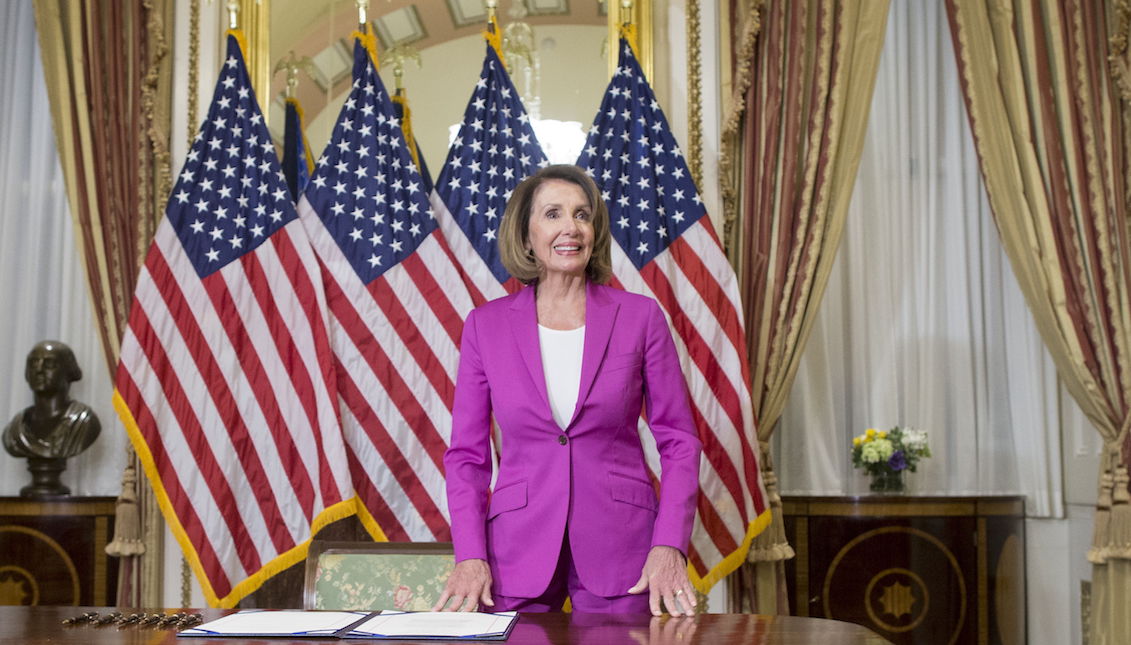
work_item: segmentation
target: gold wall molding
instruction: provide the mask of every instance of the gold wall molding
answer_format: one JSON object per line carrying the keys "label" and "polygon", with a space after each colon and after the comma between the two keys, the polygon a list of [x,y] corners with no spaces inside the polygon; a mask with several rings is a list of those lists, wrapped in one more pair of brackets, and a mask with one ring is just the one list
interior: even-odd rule
{"label": "gold wall molding", "polygon": [[269,120],[271,64],[270,57],[270,0],[240,0],[239,27],[244,33],[248,50],[244,52],[249,75],[254,93],[259,101],[265,120]]}
{"label": "gold wall molding", "polygon": [[687,57],[688,63],[687,72],[688,102],[688,141],[687,160],[692,179],[699,192],[703,192],[703,164],[702,81],[700,0],[687,0]]}
{"label": "gold wall molding", "polygon": [[200,35],[200,0],[190,0],[189,11],[189,35],[188,39],[189,53],[188,74],[187,117],[186,134],[187,148],[191,149],[198,122],[198,100],[199,78],[198,69],[200,57],[199,53]]}

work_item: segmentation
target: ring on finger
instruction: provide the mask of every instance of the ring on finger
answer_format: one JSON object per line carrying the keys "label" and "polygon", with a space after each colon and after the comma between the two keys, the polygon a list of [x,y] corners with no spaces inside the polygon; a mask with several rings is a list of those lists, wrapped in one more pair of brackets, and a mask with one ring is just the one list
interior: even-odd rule
{"label": "ring on finger", "polygon": [[683,592],[683,590],[681,589],[677,589],[674,594],[674,595],[678,596],[682,594]]}

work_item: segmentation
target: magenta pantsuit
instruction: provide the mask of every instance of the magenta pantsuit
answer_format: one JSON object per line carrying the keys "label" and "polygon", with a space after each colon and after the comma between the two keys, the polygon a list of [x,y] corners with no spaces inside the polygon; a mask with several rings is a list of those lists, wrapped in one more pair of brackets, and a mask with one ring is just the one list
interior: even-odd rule
{"label": "magenta pantsuit", "polygon": [[[477,558],[489,561],[495,595],[535,598],[546,589],[556,566],[563,541],[567,536],[579,579],[588,592],[607,597],[624,595],[636,582],[651,546],[669,545],[686,554],[696,506],[701,448],[690,411],[685,384],[671,334],[658,304],[649,298],[589,282],[587,286],[584,341],[579,396],[572,419],[564,432],[552,418],[541,359],[533,285],[477,308],[466,318],[453,413],[451,444],[444,459],[456,561]],[[658,450],[662,468],[659,500],[650,480],[637,427],[642,405]],[[492,413],[501,431],[501,457],[497,481],[491,493],[490,422]]]}

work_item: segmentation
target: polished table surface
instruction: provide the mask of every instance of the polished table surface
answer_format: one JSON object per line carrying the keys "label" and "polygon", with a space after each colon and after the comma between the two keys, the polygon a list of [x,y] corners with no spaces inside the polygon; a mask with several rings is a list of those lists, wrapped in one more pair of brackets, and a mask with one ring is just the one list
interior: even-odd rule
{"label": "polished table surface", "polygon": [[[732,643],[747,645],[796,645],[815,642],[821,645],[880,644],[888,642],[864,627],[844,622],[812,618],[739,614],[705,614],[692,618],[653,618],[647,615],[549,614],[524,613],[506,643],[510,645],[620,644],[637,645],[714,645]],[[304,639],[278,638],[241,639],[228,638],[176,637],[174,631],[140,627],[63,626],[61,620],[90,611],[109,613],[110,608],[59,606],[46,607],[0,606],[0,643],[148,644],[202,645],[206,643],[259,643],[265,645],[295,643],[357,642],[322,638]],[[207,609],[201,611],[206,621],[218,618],[232,611]],[[169,609],[158,613],[174,613],[179,610]]]}

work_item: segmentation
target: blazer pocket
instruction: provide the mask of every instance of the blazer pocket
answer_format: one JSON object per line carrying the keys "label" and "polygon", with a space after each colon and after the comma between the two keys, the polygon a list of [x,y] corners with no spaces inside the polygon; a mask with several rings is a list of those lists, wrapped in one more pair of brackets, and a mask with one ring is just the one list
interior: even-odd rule
{"label": "blazer pocket", "polygon": [[657,511],[658,504],[655,492],[650,484],[639,480],[614,473],[609,473],[611,495],[614,500],[640,507],[652,511]]}
{"label": "blazer pocket", "polygon": [[625,353],[609,356],[602,362],[601,370],[606,371],[611,371],[628,368],[634,368],[639,369],[642,363],[642,359],[639,353],[633,352],[631,353]]}
{"label": "blazer pocket", "polygon": [[487,519],[491,519],[501,513],[522,508],[527,505],[527,484],[524,480],[516,483],[510,484],[494,491],[490,499]]}

